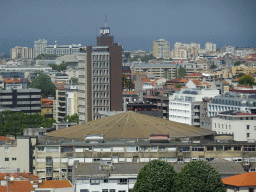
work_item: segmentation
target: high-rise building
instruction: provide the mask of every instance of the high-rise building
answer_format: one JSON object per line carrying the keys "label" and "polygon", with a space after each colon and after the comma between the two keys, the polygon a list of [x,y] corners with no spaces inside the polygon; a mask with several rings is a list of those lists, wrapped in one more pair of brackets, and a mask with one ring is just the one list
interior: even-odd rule
{"label": "high-rise building", "polygon": [[35,57],[35,55],[34,48],[22,47],[16,46],[16,47],[11,49],[11,59],[34,59]]}
{"label": "high-rise building", "polygon": [[171,57],[170,48],[170,44],[169,42],[164,40],[165,39],[160,39],[158,40],[153,42],[153,56],[157,58],[169,59]]}
{"label": "high-rise building", "polygon": [[210,43],[211,42],[206,42],[205,46],[205,50],[208,52],[216,52],[216,44]]}
{"label": "high-rise building", "polygon": [[100,37],[97,37],[97,46],[95,47],[89,46],[82,48],[78,56],[79,79],[79,90],[78,94],[79,100],[79,117],[80,123],[85,122],[101,118],[100,117],[99,111],[122,111],[122,47],[112,41],[114,40],[113,36],[110,36],[110,29],[107,27],[103,27],[100,29],[101,33]]}
{"label": "high-rise building", "polygon": [[41,54],[45,53],[47,45],[47,40],[43,39],[39,39],[39,40],[34,42],[35,56],[36,57]]}

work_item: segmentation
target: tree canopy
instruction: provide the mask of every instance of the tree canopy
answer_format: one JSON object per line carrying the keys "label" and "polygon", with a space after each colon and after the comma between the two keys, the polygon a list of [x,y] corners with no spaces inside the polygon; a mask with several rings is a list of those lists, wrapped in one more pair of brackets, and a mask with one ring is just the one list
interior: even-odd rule
{"label": "tree canopy", "polygon": [[186,75],[186,71],[184,67],[180,67],[178,70],[177,75],[178,78],[184,78]]}
{"label": "tree canopy", "polygon": [[208,162],[202,161],[194,161],[185,165],[177,176],[175,180],[175,190],[178,192],[185,192],[189,191],[194,192],[226,192],[225,186],[224,185],[219,174]]}
{"label": "tree canopy", "polygon": [[71,85],[72,82],[72,85],[78,85],[78,78],[75,78],[73,76],[69,81]]}
{"label": "tree canopy", "polygon": [[217,66],[213,64],[210,66],[210,69],[214,69],[218,67]]}
{"label": "tree canopy", "polygon": [[137,180],[132,191],[133,192],[172,192],[173,190],[174,180],[176,176],[176,173],[173,167],[169,163],[162,161],[158,160],[155,160],[151,161],[141,169],[137,177]]}
{"label": "tree canopy", "polygon": [[0,136],[11,135],[15,135],[15,136],[19,135],[23,135],[23,129],[26,128],[31,128],[48,127],[52,127],[52,124],[56,122],[54,119],[49,119],[45,118],[45,116],[38,114],[26,114],[22,112],[3,111],[5,112],[0,113]]}
{"label": "tree canopy", "polygon": [[67,66],[76,66],[79,64],[77,63],[65,62],[67,63],[61,63],[60,65],[54,64],[48,64],[49,67],[52,67],[53,70],[56,70],[60,72],[61,71],[62,71],[66,70]]}
{"label": "tree canopy", "polygon": [[240,77],[239,80],[239,84],[248,85],[252,86],[253,85],[255,84],[254,79],[251,75],[244,75]]}
{"label": "tree canopy", "polygon": [[69,122],[73,122],[79,124],[79,115],[76,113],[70,116],[68,115],[69,116],[65,116],[64,120],[65,118],[65,121]]}
{"label": "tree canopy", "polygon": [[234,66],[239,66],[241,63],[241,61],[236,61],[234,64]]}
{"label": "tree canopy", "polygon": [[41,94],[42,98],[46,98],[50,95],[51,95],[55,96],[56,88],[56,87],[52,82],[49,76],[45,74],[42,73],[38,75],[31,83],[29,87],[32,88],[42,89],[41,90]]}

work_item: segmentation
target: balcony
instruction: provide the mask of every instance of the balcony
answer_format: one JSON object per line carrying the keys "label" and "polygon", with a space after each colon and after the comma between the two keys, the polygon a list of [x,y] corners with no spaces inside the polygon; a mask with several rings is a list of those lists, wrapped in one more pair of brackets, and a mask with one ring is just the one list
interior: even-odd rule
{"label": "balcony", "polygon": [[52,177],[53,176],[53,172],[48,172],[47,174],[46,172],[46,177]]}

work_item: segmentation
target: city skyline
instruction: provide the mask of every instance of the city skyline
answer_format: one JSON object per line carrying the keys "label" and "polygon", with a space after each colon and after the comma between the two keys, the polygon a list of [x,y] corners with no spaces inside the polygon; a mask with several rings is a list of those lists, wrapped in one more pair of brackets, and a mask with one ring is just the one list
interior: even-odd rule
{"label": "city skyline", "polygon": [[54,44],[54,40],[59,44],[82,44],[86,46],[92,45],[96,45],[96,36],[99,35],[99,30],[105,23],[105,14],[107,14],[107,24],[111,29],[111,35],[115,35],[115,41],[122,45],[124,50],[152,50],[154,40],[163,39],[169,41],[172,49],[175,42],[190,43],[192,42],[201,44],[202,49],[207,41],[217,44],[217,48],[221,48],[228,44],[237,47],[255,47],[256,39],[255,35],[256,23],[256,15],[254,11],[256,7],[256,2],[252,1],[243,1],[233,0],[220,1],[218,0],[209,2],[197,0],[192,2],[187,0],[181,2],[161,0],[162,1],[133,1],[127,2],[123,0],[117,1],[88,1],[75,0],[71,1],[65,0],[50,0],[30,1],[26,0],[22,1],[16,0],[6,1],[2,0],[0,3],[0,28],[1,32],[0,39],[1,43],[0,48],[0,53],[10,54],[10,49],[16,46],[34,47],[34,41],[41,39],[46,39],[49,44]]}

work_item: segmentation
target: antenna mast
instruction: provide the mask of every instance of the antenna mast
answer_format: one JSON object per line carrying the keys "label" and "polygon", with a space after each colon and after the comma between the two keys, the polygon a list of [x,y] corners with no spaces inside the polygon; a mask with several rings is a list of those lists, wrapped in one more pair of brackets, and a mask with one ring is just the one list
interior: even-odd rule
{"label": "antenna mast", "polygon": [[107,14],[105,14],[105,27],[107,27]]}

